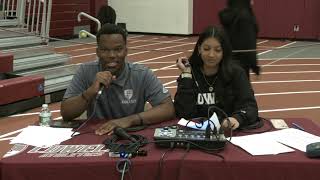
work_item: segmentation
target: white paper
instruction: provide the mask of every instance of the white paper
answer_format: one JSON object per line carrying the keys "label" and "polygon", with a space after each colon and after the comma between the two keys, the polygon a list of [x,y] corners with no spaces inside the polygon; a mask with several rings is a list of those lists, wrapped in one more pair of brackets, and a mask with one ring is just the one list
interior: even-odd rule
{"label": "white paper", "polygon": [[218,132],[221,126],[217,116],[215,112],[210,118],[210,121],[207,120],[202,123],[196,123],[190,120],[187,120],[183,118],[180,119],[178,123],[179,125],[184,126],[195,129],[200,130],[205,130],[208,125],[209,122],[211,126],[210,127],[213,131],[215,126]]}
{"label": "white paper", "polygon": [[273,137],[263,133],[261,134],[248,135],[246,136],[232,137],[231,142],[235,145],[239,146],[240,147],[252,155],[274,155],[282,153],[292,152],[295,150],[293,149],[288,147],[274,140]]}
{"label": "white paper", "polygon": [[306,152],[306,146],[309,144],[317,142],[320,142],[320,137],[298,129],[292,128],[287,128],[289,129],[278,130],[280,131],[269,132],[269,133],[276,141],[286,145],[292,147],[301,151]]}
{"label": "white paper", "polygon": [[10,142],[10,144],[14,144],[18,143],[30,145],[38,147],[42,147],[44,148],[49,147],[56,144],[60,144],[60,143],[69,139],[71,139],[71,134],[73,133],[72,128],[54,128],[50,127],[34,126],[29,126],[26,128],[24,128],[22,132]]}
{"label": "white paper", "polygon": [[306,146],[311,143],[320,142],[320,137],[301,130],[292,128],[275,131],[258,134],[250,135],[246,136],[232,137],[231,142],[236,145],[240,147],[248,152],[253,155],[258,155],[277,154],[286,152],[290,152],[295,151],[291,148],[294,148],[304,152],[306,152]]}

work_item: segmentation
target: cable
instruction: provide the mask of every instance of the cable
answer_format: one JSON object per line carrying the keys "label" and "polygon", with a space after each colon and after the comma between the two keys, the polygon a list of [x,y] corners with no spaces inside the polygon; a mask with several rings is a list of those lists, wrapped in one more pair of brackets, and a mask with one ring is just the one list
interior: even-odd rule
{"label": "cable", "polygon": [[[219,112],[223,114],[224,118],[222,122],[223,123],[226,119],[228,123],[228,127],[230,131],[230,137],[229,141],[231,141],[233,133],[233,128],[232,130],[231,122],[228,115],[227,115],[225,111],[220,108],[216,106],[209,106],[208,111],[208,116],[209,116],[212,109],[218,110]],[[221,129],[222,131],[222,128]]]}
{"label": "cable", "polygon": [[75,135],[75,133],[79,131],[82,127],[88,123],[88,121],[92,119],[96,111],[96,109],[98,98],[101,96],[96,96],[94,103],[94,106],[92,114],[88,117],[90,118],[86,118],[88,119],[82,123],[79,127],[75,129],[73,133],[71,135],[71,137],[77,136],[82,134],[80,133]]}
{"label": "cable", "polygon": [[115,153],[119,153],[120,156],[126,157],[145,156],[147,155],[147,151],[141,150],[139,150],[139,149],[147,144],[148,144],[148,142],[147,138],[141,135],[136,135],[134,134],[130,136],[136,140],[136,142],[131,142],[131,141],[127,143],[118,143],[119,140],[122,140],[116,135],[112,135],[112,137],[110,138],[105,139],[103,143],[109,151]]}
{"label": "cable", "polygon": [[[122,159],[118,161],[117,161],[116,165],[116,169],[120,174],[121,172],[121,180],[125,179],[124,178],[125,172],[126,174],[129,170],[130,173],[131,161],[129,159],[125,158],[126,159]],[[131,175],[130,178],[131,180]]]}
{"label": "cable", "polygon": [[157,176],[157,180],[160,180],[161,178],[162,165],[166,154],[170,151],[172,151],[174,149],[174,145],[175,144],[171,143],[171,147],[168,149],[163,153],[162,153],[161,157],[159,161],[158,171]]}
{"label": "cable", "polygon": [[190,144],[187,144],[187,148],[185,152],[181,158],[178,169],[178,174],[176,179],[178,179],[179,180],[180,178],[181,171],[184,159],[185,159],[190,150]]}

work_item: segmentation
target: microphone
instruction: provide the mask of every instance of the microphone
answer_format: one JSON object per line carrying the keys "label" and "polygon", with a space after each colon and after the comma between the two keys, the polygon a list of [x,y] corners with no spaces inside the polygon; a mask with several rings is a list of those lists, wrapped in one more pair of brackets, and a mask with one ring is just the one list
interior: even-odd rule
{"label": "microphone", "polygon": [[119,136],[117,137],[122,137],[123,139],[127,139],[135,143],[137,142],[137,140],[127,133],[124,129],[119,127],[115,127],[113,131],[115,135]]}
{"label": "microphone", "polygon": [[[96,97],[98,99],[101,94],[102,94],[105,87],[105,85],[104,84],[100,84],[100,87]],[[113,73],[112,76],[114,76]],[[110,70],[110,72],[111,72],[111,71]]]}
{"label": "microphone", "polygon": [[98,97],[102,94],[103,90],[105,87],[105,85],[101,84],[100,83],[100,87],[99,90],[97,94],[97,98]]}

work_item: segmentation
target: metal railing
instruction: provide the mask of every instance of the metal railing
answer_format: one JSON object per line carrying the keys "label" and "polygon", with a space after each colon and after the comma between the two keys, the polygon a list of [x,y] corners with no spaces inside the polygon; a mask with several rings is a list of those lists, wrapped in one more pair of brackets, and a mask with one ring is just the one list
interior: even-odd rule
{"label": "metal railing", "polygon": [[3,14],[4,15],[3,18],[6,19],[11,18],[15,18],[17,13],[17,0],[0,0],[0,10]]}
{"label": "metal railing", "polygon": [[[96,18],[84,12],[80,12],[77,17],[78,22],[81,22],[81,16],[84,16],[93,21],[97,23],[97,33],[100,30],[101,26],[101,25],[100,21]],[[85,36],[80,35],[83,34],[90,36],[88,37],[96,38],[96,36],[85,30],[81,30],[80,32],[79,30],[79,38],[83,38]]]}
{"label": "metal railing", "polygon": [[3,19],[7,20],[12,19],[17,21],[17,26],[22,28],[26,28],[32,34],[36,35],[41,36],[43,42],[48,42],[49,33],[50,27],[51,16],[52,6],[52,0],[0,0],[1,7],[0,11],[4,12],[4,16]]}

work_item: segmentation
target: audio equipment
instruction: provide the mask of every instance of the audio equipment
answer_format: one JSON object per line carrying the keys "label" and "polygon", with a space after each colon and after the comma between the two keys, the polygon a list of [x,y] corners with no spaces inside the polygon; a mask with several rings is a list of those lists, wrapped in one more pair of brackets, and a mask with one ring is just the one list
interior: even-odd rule
{"label": "audio equipment", "polygon": [[116,135],[124,139],[130,140],[132,142],[136,143],[137,141],[137,140],[127,133],[123,128],[119,127],[115,127],[113,131],[115,135]]}
{"label": "audio equipment", "polygon": [[197,148],[216,149],[220,149],[224,147],[227,141],[223,133],[219,133],[215,134],[211,132],[209,138],[208,135],[206,137],[206,131],[192,130],[184,129],[180,129],[176,126],[172,126],[170,127],[156,128],[154,134],[154,136],[155,144],[161,147],[181,147],[183,148],[189,146],[192,148]]}

